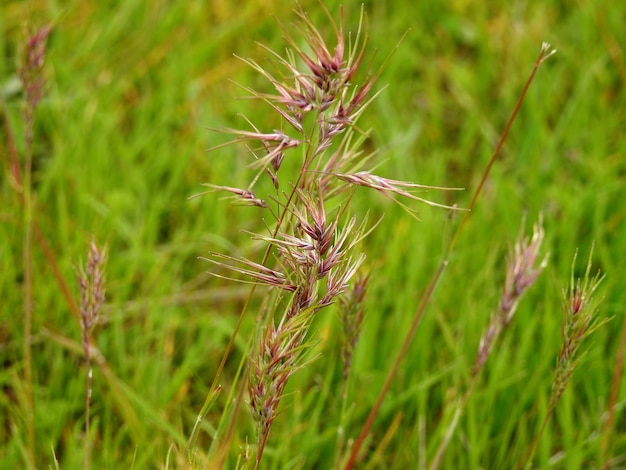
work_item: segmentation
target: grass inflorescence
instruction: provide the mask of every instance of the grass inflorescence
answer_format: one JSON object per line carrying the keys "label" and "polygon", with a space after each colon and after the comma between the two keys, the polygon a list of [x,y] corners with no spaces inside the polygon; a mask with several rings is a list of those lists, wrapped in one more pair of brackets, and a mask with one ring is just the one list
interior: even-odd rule
{"label": "grass inflorescence", "polygon": [[[367,68],[361,82],[356,79],[364,62],[368,35],[365,17],[362,12],[357,32],[350,41],[345,31],[343,11],[338,25],[328,16],[335,34],[334,45],[329,47],[304,10],[297,10],[300,21],[299,33],[309,49],[304,51],[284,26],[289,49],[284,57],[270,50],[270,54],[278,63],[279,70],[271,73],[252,60],[243,60],[262,75],[274,89],[274,93],[263,93],[244,87],[255,98],[267,103],[281,118],[280,128],[267,132],[249,118],[244,118],[251,130],[225,130],[238,137],[232,142],[246,141],[253,159],[251,166],[259,172],[245,190],[216,185],[212,188],[234,194],[242,204],[269,210],[274,223],[268,227],[268,234],[252,234],[253,239],[265,243],[267,247],[260,263],[244,258],[236,258],[216,253],[208,260],[223,270],[242,275],[246,281],[270,288],[262,311],[254,313],[260,327],[249,365],[249,384],[250,406],[257,431],[257,464],[258,468],[289,379],[301,366],[311,341],[309,331],[312,320],[323,309],[339,301],[346,303],[345,297],[366,256],[357,248],[371,230],[364,214],[360,223],[352,212],[350,203],[356,189],[360,187],[374,189],[391,198],[403,197],[437,205],[413,194],[410,190],[425,189],[423,185],[385,178],[372,173],[373,156],[364,154],[360,146],[364,132],[358,127],[358,119],[372,99],[370,95],[379,73]],[[266,197],[260,198],[252,190],[262,176],[268,176],[275,190]],[[301,161],[295,181],[284,178],[281,168],[283,161],[297,159]],[[358,341],[358,328],[350,316],[344,316],[344,329],[351,330],[349,342],[353,345]],[[344,351],[344,371],[349,368],[350,354]],[[252,314],[244,309],[242,315]]]}

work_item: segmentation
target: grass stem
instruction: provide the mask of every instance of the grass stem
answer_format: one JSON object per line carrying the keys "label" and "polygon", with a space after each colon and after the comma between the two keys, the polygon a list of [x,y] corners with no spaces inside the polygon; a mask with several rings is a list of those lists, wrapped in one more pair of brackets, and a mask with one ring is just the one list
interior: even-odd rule
{"label": "grass stem", "polygon": [[[35,406],[33,394],[33,375],[32,334],[34,309],[33,292],[33,230],[34,198],[32,184],[34,118],[39,104],[43,96],[45,79],[43,68],[47,36],[50,32],[50,27],[42,27],[27,37],[22,51],[19,75],[24,94],[22,119],[24,123],[25,132],[24,141],[24,161],[22,193],[24,204],[24,213],[23,228],[24,232],[23,249],[24,277],[24,334],[23,343],[24,365],[24,387],[27,406],[26,415],[26,423],[28,446],[28,457],[31,467],[35,466],[36,443],[35,438]],[[19,178],[15,178],[15,183],[19,183]]]}
{"label": "grass stem", "polygon": [[540,65],[555,52],[548,43],[543,43],[538,57],[510,117],[489,161],[478,186],[473,195],[468,209],[457,228],[447,250],[444,258],[435,272],[415,311],[412,322],[399,351],[376,401],[370,412],[358,438],[357,439],[344,469],[350,470],[354,464],[361,446],[366,438],[383,401],[396,375],[400,365],[409,349],[420,322],[430,301],[436,285],[440,278],[459,237],[475,205],[483,187],[497,158],[512,125],[523,102],[527,92]]}

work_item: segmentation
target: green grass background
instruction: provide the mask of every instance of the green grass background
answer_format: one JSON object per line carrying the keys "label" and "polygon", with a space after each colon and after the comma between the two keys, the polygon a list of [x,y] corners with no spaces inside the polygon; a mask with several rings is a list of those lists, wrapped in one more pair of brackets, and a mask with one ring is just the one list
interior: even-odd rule
{"label": "green grass background", "polygon": [[[626,3],[611,1],[484,1],[418,2],[400,0],[365,2],[375,67],[382,63],[408,28],[409,34],[382,73],[378,88],[388,85],[363,116],[360,126],[373,129],[365,148],[378,151],[383,162],[377,174],[421,183],[463,187],[467,190],[434,197],[466,207],[544,40],[559,50],[540,69],[510,135],[373,428],[362,468],[415,468],[431,459],[447,424],[447,408],[464,392],[478,341],[501,294],[506,256],[526,216],[528,228],[543,213],[550,264],[521,304],[515,320],[491,358],[445,455],[444,468],[512,468],[521,458],[544,417],[560,338],[561,291],[568,281],[572,256],[580,248],[579,275],[594,240],[594,266],[606,272],[599,315],[615,317],[586,343],[588,350],[538,447],[536,468],[597,468],[609,458],[613,469],[626,467],[625,385],[622,379],[609,451],[602,452],[601,438],[624,312],[626,130],[626,37],[623,33]],[[269,92],[268,85],[233,54],[268,62],[255,40],[282,52],[284,45],[277,23],[295,21],[292,1],[19,1],[3,0],[0,9],[0,87],[8,120],[0,126],[3,173],[0,182],[0,458],[3,468],[26,468],[28,410],[24,380],[23,209],[8,178],[8,128],[23,153],[17,59],[25,25],[53,24],[46,60],[47,94],[36,115],[34,158],[35,216],[67,282],[78,297],[73,266],[85,259],[89,236],[109,246],[107,301],[95,338],[114,378],[95,368],[92,408],[93,468],[174,468],[205,397],[248,290],[206,275],[211,266],[197,258],[213,249],[234,255],[261,256],[241,230],[263,230],[257,210],[231,206],[214,194],[190,200],[204,182],[245,187],[251,177],[244,148],[229,147],[207,154],[205,149],[228,139],[206,128],[243,127],[242,112],[260,126],[273,119],[259,103],[236,99],[244,94],[231,80]],[[372,274],[365,323],[351,378],[349,438],[357,436],[394,359],[423,289],[440,260],[448,222],[444,210],[421,207],[419,223],[376,193],[358,191],[354,209],[386,217],[364,244]],[[84,364],[79,331],[41,250],[34,246],[33,386],[37,468],[80,466],[84,449]],[[321,358],[294,376],[269,442],[263,468],[332,468],[341,389],[337,315],[329,308],[314,324]],[[221,382],[225,391],[201,430],[200,455],[209,449],[236,369],[254,330],[253,314],[245,322]],[[229,462],[232,469],[246,441],[254,442],[252,422],[243,412]],[[332,31],[316,1],[301,2],[331,41]],[[356,28],[361,2],[343,1],[347,27]],[[337,17],[338,1],[328,1],[329,10]]]}

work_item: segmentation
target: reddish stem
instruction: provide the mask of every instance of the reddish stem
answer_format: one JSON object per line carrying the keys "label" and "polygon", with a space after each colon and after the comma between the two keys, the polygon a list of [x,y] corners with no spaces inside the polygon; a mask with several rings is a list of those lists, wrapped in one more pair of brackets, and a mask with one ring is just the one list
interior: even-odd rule
{"label": "reddish stem", "polygon": [[409,330],[404,340],[401,348],[387,376],[386,380],[354,446],[344,470],[350,470],[354,464],[359,451],[368,433],[400,366],[411,344],[420,322],[430,301],[436,285],[439,280],[446,265],[448,256],[452,251],[472,211],[487,179],[519,110],[538,68],[544,60],[552,54],[549,50],[549,45],[544,44],[519,98],[482,176],[480,183],[473,195],[471,202],[448,247],[446,256],[435,272],[416,310]]}

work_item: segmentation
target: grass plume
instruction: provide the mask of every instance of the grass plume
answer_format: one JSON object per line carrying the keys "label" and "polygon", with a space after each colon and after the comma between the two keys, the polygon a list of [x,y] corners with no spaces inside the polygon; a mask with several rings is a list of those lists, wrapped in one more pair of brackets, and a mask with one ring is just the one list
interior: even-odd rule
{"label": "grass plume", "polygon": [[[219,277],[233,278],[240,274],[244,281],[269,288],[269,309],[257,315],[264,330],[259,333],[250,359],[249,390],[252,415],[257,427],[257,450],[256,465],[258,469],[288,378],[300,368],[309,344],[309,327],[313,317],[321,310],[339,300],[352,286],[354,277],[366,257],[357,247],[374,227],[367,227],[367,215],[360,222],[350,211],[350,201],[357,187],[374,189],[393,199],[402,197],[433,205],[439,205],[409,193],[414,188],[446,189],[390,179],[373,174],[362,166],[372,160],[362,157],[355,134],[362,132],[355,125],[371,99],[370,94],[379,73],[367,68],[363,81],[357,81],[357,72],[364,61],[367,38],[366,18],[362,10],[357,33],[348,41],[341,9],[339,24],[326,12],[335,36],[333,46],[328,46],[304,10],[298,8],[299,26],[297,30],[308,49],[302,48],[289,29],[283,27],[289,48],[284,57],[266,48],[282,70],[270,72],[251,59],[242,59],[265,78],[274,89],[274,93],[262,93],[243,86],[253,97],[267,103],[282,121],[282,130],[265,131],[248,119],[251,130],[224,129],[226,133],[237,136],[231,143],[246,142],[254,158],[252,166],[259,171],[249,187],[241,190],[225,186],[210,185],[213,189],[231,192],[239,203],[269,209],[276,222],[267,234],[252,234],[252,238],[266,244],[267,248],[261,262],[215,253],[208,260],[226,274],[214,273]],[[281,167],[286,159],[300,158],[301,162],[295,181],[282,176]],[[274,194],[259,198],[253,188],[263,174],[268,176],[275,190]],[[350,331],[349,344],[355,344],[359,329],[351,314],[341,318],[353,324],[344,326]],[[351,353],[343,352],[347,362]],[[360,294],[352,300],[358,303]]]}
{"label": "grass plume", "polygon": [[561,347],[558,354],[547,412],[542,422],[540,430],[535,436],[528,452],[526,460],[519,468],[524,468],[531,462],[540,439],[548,423],[554,414],[557,406],[584,354],[580,349],[584,341],[600,327],[606,323],[608,319],[599,319],[598,314],[598,306],[600,301],[595,294],[603,278],[599,270],[596,274],[591,274],[593,249],[591,248],[584,274],[582,278],[575,278],[574,272],[578,253],[575,254],[572,261],[570,284],[563,289],[562,301]]}
{"label": "grass plume", "polygon": [[[42,27],[28,36],[22,48],[21,63],[19,75],[24,95],[22,109],[22,114],[25,130],[23,174],[23,181],[20,190],[24,206],[24,231],[23,254],[24,277],[24,377],[26,398],[28,405],[26,420],[26,427],[28,431],[28,457],[30,467],[34,469],[35,463],[34,455],[36,446],[35,435],[35,404],[33,396],[33,362],[31,346],[34,308],[33,293],[33,239],[34,199],[32,185],[34,122],[37,109],[44,94],[45,80],[44,68],[47,38],[51,30],[49,27]],[[20,182],[17,159],[14,159],[12,170],[13,181],[19,188]]]}
{"label": "grass plume", "polygon": [[76,277],[80,292],[80,306],[81,322],[82,344],[85,353],[86,371],[85,424],[85,441],[84,468],[88,469],[90,465],[90,441],[91,404],[93,376],[92,363],[92,346],[93,331],[98,322],[99,316],[106,297],[105,282],[105,266],[107,254],[106,248],[100,248],[92,238],[90,243],[86,262],[76,268]]}
{"label": "grass plume", "polygon": [[547,265],[547,256],[540,260],[541,247],[544,239],[544,229],[540,220],[533,228],[533,236],[524,238],[522,231],[515,243],[513,252],[508,260],[504,285],[501,299],[496,311],[491,317],[488,328],[481,337],[476,356],[471,372],[469,385],[466,391],[457,404],[452,420],[439,446],[430,466],[430,470],[435,470],[440,467],[443,455],[455,431],[462,414],[473,392],[478,378],[494,348],[497,341],[512,322],[519,303],[522,297],[531,285],[535,283],[538,277]]}

